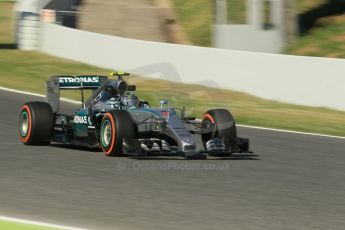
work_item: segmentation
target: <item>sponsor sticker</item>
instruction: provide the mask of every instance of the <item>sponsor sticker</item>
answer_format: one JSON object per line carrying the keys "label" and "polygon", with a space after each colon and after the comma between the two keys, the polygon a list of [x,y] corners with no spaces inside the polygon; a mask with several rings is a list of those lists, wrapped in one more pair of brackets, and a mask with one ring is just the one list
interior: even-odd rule
{"label": "sponsor sticker", "polygon": [[99,86],[100,84],[100,80],[98,76],[82,76],[78,77],[59,77],[59,83],[60,87],[71,87],[80,86],[78,87],[85,86]]}
{"label": "sponsor sticker", "polygon": [[73,123],[80,124],[88,124],[88,116],[74,116]]}

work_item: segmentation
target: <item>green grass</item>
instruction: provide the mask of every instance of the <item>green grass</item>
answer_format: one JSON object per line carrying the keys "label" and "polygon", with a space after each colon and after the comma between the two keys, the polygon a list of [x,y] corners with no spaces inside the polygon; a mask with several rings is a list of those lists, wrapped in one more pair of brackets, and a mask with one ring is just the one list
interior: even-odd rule
{"label": "green grass", "polygon": [[309,33],[298,40],[293,44],[284,51],[289,54],[311,56],[319,56],[339,58],[345,58],[345,43],[344,45],[345,37],[345,16],[335,16],[319,20],[319,26],[315,28]]}
{"label": "green grass", "polygon": [[[177,13],[179,22],[189,37],[189,38],[195,45],[204,46],[210,46],[211,42],[213,18],[213,1],[207,0],[191,0],[187,1],[183,0],[173,0],[174,5]],[[229,4],[228,5],[228,21],[234,24],[241,24],[245,22],[245,2],[242,0],[228,0]]]}
{"label": "green grass", "polygon": [[228,22],[232,24],[242,24],[246,22],[246,1],[244,0],[227,0],[228,5],[227,6]]}
{"label": "green grass", "polygon": [[[128,80],[131,84],[136,84],[138,89],[138,95],[140,99],[150,101],[152,105],[157,106],[159,99],[164,98],[168,99],[172,105],[177,107],[186,106],[189,114],[200,116],[202,113],[211,108],[226,108],[230,109],[239,123],[250,125],[285,129],[320,133],[345,136],[345,112],[338,111],[322,108],[317,108],[298,106],[273,101],[265,100],[242,93],[226,90],[215,89],[194,85],[188,85],[138,77],[129,77]],[[36,52],[26,52],[12,49],[12,50],[1,49],[0,52],[0,86],[40,93],[44,93],[45,87],[45,82],[49,76],[59,74],[69,74],[73,75],[82,74],[107,74],[111,70],[106,70],[79,63],[53,57]],[[70,91],[63,95],[75,99],[79,99],[79,93]],[[10,6],[8,6],[6,17],[7,22],[11,20]],[[0,47],[2,42],[12,42],[6,37],[0,37]],[[0,27],[0,34],[4,34],[4,27]],[[0,10],[4,9],[3,4],[0,4]]]}
{"label": "green grass", "polygon": [[307,11],[323,4],[328,2],[328,0],[298,0],[296,1],[295,2],[297,11],[300,13],[303,13]]}
{"label": "green grass", "polygon": [[[174,5],[177,13],[179,23],[181,23],[182,27],[188,35],[190,41],[194,44],[200,46],[210,46],[211,44],[213,17],[213,1],[207,0],[191,0],[187,1],[183,0],[173,0]],[[245,11],[246,5],[243,0],[228,0],[228,21],[234,24],[241,23],[245,23]]]}
{"label": "green grass", "polygon": [[59,230],[56,228],[52,228],[42,227],[37,225],[33,225],[17,223],[8,221],[4,221],[0,220],[0,229],[7,230]]}
{"label": "green grass", "polygon": [[[178,20],[184,30],[193,44],[200,46],[211,46],[212,29],[213,19],[213,0],[187,0],[189,1],[181,0],[173,0],[174,5],[176,9]],[[246,5],[245,0],[227,0],[228,4],[228,19],[229,23],[236,24],[242,24],[246,22]],[[296,5],[296,12],[301,13],[316,7],[328,1],[326,0],[299,0],[295,1]]]}
{"label": "green grass", "polygon": [[[12,9],[13,5],[13,2],[5,1],[1,1],[0,4],[0,43],[13,43],[13,20],[9,20],[13,15]],[[1,49],[0,51],[1,53]]]}
{"label": "green grass", "polygon": [[213,22],[212,10],[212,1],[208,0],[173,0],[174,5],[178,16],[179,23],[181,23],[182,27],[188,35],[190,41],[196,45],[203,46],[210,46],[211,42],[211,32],[212,28],[211,26]]}

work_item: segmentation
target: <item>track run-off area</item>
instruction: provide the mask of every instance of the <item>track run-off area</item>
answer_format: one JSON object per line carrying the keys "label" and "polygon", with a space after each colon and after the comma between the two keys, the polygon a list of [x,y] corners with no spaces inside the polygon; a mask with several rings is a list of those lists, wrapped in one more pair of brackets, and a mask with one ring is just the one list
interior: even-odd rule
{"label": "track run-off area", "polygon": [[[106,157],[101,151],[97,151],[53,144],[49,146],[25,146],[18,139],[18,119],[20,108],[25,101],[44,100],[42,97],[14,92],[0,90],[0,215],[90,229],[236,229],[240,230],[295,229],[313,230],[320,229],[343,230],[345,223],[344,219],[345,207],[345,139],[339,138],[243,127],[239,127],[239,136],[250,138],[251,146],[254,156],[233,156],[229,158],[210,158],[206,160],[187,160],[169,157],[136,159],[125,157]],[[63,108],[72,112],[77,105],[65,102]]]}

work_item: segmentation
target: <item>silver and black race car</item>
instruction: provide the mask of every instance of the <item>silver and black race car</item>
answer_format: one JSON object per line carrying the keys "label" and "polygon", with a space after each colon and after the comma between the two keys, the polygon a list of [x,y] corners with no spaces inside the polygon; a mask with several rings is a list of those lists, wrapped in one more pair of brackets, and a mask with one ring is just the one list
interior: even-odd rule
{"label": "silver and black race car", "polygon": [[[136,86],[127,84],[123,77],[130,74],[123,72],[114,72],[110,78],[106,76],[54,76],[47,81],[46,96],[46,102],[26,102],[21,109],[19,120],[19,138],[26,145],[40,145],[55,142],[92,148],[101,148],[106,156],[119,156],[124,154],[137,157],[155,155],[181,155],[187,158],[202,158],[207,155],[218,156],[229,156],[233,153],[249,152],[249,140],[237,137],[237,132],[234,118],[228,110],[222,109],[213,109],[206,111],[201,120],[186,115],[185,108],[174,108],[170,107],[167,100],[160,100],[160,108],[152,108],[149,102],[140,100],[136,95]],[[63,114],[59,112],[60,100],[60,90],[72,90],[81,90],[81,108],[69,114]],[[83,91],[88,89],[93,91],[92,95],[85,103]]]}

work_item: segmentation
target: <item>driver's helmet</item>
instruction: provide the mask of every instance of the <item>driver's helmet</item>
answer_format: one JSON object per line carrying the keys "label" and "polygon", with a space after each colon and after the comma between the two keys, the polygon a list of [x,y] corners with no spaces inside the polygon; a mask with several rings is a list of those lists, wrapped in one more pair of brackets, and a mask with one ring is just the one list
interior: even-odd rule
{"label": "driver's helmet", "polygon": [[129,94],[131,95],[127,95],[122,98],[122,103],[129,108],[137,108],[138,106],[138,101],[139,103],[138,97],[134,94]]}

